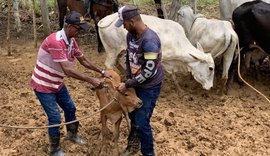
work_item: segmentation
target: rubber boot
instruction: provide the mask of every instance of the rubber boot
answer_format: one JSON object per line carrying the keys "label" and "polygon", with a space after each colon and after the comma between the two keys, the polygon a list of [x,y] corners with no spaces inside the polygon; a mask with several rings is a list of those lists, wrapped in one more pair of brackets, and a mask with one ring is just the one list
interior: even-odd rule
{"label": "rubber boot", "polygon": [[78,131],[79,122],[77,122],[70,124],[66,125],[67,131],[67,137],[64,139],[69,140],[81,145],[86,144],[86,143],[78,134],[77,135]]}
{"label": "rubber boot", "polygon": [[141,143],[139,137],[138,132],[134,131],[136,132],[131,133],[129,137],[128,138],[128,144],[126,148],[122,153],[121,156],[131,156],[136,154],[140,151],[141,147]]}
{"label": "rubber boot", "polygon": [[49,140],[49,152],[51,156],[64,156],[64,152],[60,147],[59,145],[60,137],[51,137],[50,135]]}

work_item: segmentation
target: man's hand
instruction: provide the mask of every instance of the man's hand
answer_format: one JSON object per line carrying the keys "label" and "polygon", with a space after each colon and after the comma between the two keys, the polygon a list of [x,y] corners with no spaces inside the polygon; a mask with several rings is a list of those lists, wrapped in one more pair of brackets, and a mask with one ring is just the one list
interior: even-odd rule
{"label": "man's hand", "polygon": [[95,89],[102,89],[104,86],[104,80],[101,80],[97,78],[93,78],[93,82],[92,85],[93,85]]}
{"label": "man's hand", "polygon": [[102,76],[110,79],[113,77],[109,74],[110,73],[105,70],[102,71]]}
{"label": "man's hand", "polygon": [[124,93],[125,93],[127,89],[125,83],[121,82],[123,83],[120,83],[120,84],[117,89],[118,89],[119,92],[123,94]]}

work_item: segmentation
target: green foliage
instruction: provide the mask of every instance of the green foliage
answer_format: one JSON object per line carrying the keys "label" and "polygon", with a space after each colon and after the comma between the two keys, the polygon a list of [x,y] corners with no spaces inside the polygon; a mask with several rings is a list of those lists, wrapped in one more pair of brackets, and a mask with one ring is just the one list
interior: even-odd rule
{"label": "green foliage", "polygon": [[[30,8],[28,7],[32,6],[32,0],[19,0],[20,4],[25,8]],[[54,0],[47,0],[48,7],[51,8],[49,7],[54,7]],[[40,7],[40,0],[35,0],[36,6]]]}
{"label": "green foliage", "polygon": [[217,0],[198,0],[197,3],[201,5],[212,4],[217,4],[220,2]]}
{"label": "green foliage", "polygon": [[[218,0],[197,0],[197,4],[200,5],[214,4],[218,4]],[[139,5],[145,5],[154,3],[154,0],[135,0],[136,4]],[[170,3],[174,0],[163,0],[161,1],[165,4],[172,4]],[[182,0],[182,2],[184,5],[188,5],[190,0]],[[131,4],[134,2],[131,0],[130,0],[127,2]]]}

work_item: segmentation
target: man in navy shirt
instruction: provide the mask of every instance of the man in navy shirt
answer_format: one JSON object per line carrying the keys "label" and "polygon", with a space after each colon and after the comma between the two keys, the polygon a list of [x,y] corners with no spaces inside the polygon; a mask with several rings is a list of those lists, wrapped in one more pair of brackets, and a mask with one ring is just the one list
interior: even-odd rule
{"label": "man in navy shirt", "polygon": [[161,63],[161,45],[160,40],[157,34],[146,25],[144,24],[138,11],[138,8],[132,5],[128,6],[128,5],[120,8],[118,12],[119,18],[115,25],[117,27],[123,26],[128,32],[127,36],[126,71],[126,77],[127,79],[125,83],[121,83],[118,89],[120,92],[124,93],[127,88],[131,87],[135,88],[137,96],[143,101],[142,107],[134,110],[133,112],[129,113],[129,117],[131,121],[131,131],[128,138],[128,146],[123,155],[137,153],[141,148],[141,153],[145,156],[153,156],[155,155],[153,143],[153,136],[150,121],[157,100],[160,93],[161,86],[164,79],[164,72],[163,67]]}

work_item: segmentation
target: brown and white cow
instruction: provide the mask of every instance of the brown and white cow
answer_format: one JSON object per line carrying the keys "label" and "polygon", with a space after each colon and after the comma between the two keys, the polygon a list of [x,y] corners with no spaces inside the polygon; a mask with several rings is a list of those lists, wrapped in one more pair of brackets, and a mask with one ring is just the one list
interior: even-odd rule
{"label": "brown and white cow", "polygon": [[126,118],[129,130],[130,130],[130,123],[128,119],[128,112],[132,112],[135,108],[139,108],[142,104],[142,101],[137,97],[134,89],[130,88],[123,94],[122,94],[116,90],[118,86],[121,81],[119,74],[117,73],[113,70],[108,70],[109,74],[112,76],[111,79],[105,77],[104,86],[102,89],[95,89],[97,97],[98,97],[100,104],[100,108],[102,108],[108,104],[112,102],[108,107],[101,111],[101,120],[102,126],[101,133],[103,141],[104,141],[104,137],[108,134],[110,130],[107,126],[107,120],[110,120],[113,126],[112,132],[113,132],[114,153],[116,156],[119,152],[118,151],[118,142],[120,130],[120,126],[122,119],[123,114]]}

